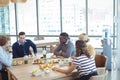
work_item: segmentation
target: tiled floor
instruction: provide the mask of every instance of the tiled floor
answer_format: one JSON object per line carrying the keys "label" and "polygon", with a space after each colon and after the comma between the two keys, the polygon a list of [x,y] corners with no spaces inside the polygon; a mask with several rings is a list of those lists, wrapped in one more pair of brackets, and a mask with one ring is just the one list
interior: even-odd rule
{"label": "tiled floor", "polygon": [[108,80],[120,80],[120,70],[115,70],[113,71],[108,71]]}

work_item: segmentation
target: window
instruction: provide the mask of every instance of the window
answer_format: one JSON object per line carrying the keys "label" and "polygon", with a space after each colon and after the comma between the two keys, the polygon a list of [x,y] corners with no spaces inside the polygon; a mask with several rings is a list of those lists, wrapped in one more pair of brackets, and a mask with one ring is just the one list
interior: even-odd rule
{"label": "window", "polygon": [[62,24],[63,32],[66,32],[70,34],[71,35],[79,35],[79,34],[84,32],[85,34],[86,32],[86,24],[85,9],[85,0],[62,0]]}
{"label": "window", "polygon": [[[113,35],[113,30],[112,32],[113,28],[113,0],[88,0],[88,34],[91,35],[103,35],[103,34],[106,28],[107,29],[108,29],[110,33],[110,35]],[[93,4],[94,2],[94,6]]]}
{"label": "window", "polygon": [[39,31],[40,35],[59,35],[60,31],[61,31],[60,28],[60,0],[38,0],[38,2],[39,8],[38,6],[39,12]]}
{"label": "window", "polygon": [[3,7],[5,6],[2,7],[1,5],[0,10],[0,34],[8,34],[8,36],[10,32],[9,21],[9,7],[7,6]]}
{"label": "window", "polygon": [[37,35],[37,21],[36,17],[37,19],[36,14],[36,1],[34,0],[30,0],[26,1],[26,3],[18,3],[17,6],[17,19],[18,23],[17,28],[18,28],[18,32],[22,31],[26,32],[26,35]]}
{"label": "window", "polygon": [[15,15],[15,10],[14,5],[15,4],[11,3],[9,5],[9,11],[10,23],[10,35],[15,35],[16,33],[16,25],[15,22],[16,24]]}

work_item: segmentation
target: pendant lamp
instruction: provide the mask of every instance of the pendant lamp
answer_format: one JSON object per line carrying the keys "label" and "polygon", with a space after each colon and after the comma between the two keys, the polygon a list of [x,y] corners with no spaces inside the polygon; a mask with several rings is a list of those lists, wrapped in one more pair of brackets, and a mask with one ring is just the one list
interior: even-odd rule
{"label": "pendant lamp", "polygon": [[0,0],[0,6],[7,6],[9,4],[9,0]]}
{"label": "pendant lamp", "polygon": [[24,3],[28,0],[11,0],[11,2],[16,3],[20,3],[18,2],[23,3]]}

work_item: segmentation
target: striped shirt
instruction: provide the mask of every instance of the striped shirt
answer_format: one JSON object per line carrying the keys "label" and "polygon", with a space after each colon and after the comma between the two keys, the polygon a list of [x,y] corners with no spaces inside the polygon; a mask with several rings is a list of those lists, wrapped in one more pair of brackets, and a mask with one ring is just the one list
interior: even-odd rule
{"label": "striped shirt", "polygon": [[97,71],[95,64],[95,61],[93,57],[92,56],[89,58],[85,55],[83,53],[82,55],[76,58],[73,62],[77,67],[76,67],[78,71],[79,73],[80,71],[79,75],[81,76],[90,74],[92,72]]}

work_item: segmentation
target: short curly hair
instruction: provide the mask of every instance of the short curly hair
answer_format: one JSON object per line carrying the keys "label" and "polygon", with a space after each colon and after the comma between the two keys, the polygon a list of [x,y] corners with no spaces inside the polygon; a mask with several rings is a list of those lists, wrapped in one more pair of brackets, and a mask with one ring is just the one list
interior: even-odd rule
{"label": "short curly hair", "polygon": [[79,38],[77,39],[82,40],[86,42],[89,42],[90,40],[86,34],[84,33],[81,34],[77,37]]}
{"label": "short curly hair", "polygon": [[9,40],[10,42],[10,37],[6,36],[0,36],[0,46],[4,46]]}
{"label": "short curly hair", "polygon": [[59,35],[62,36],[69,38],[69,37],[68,33],[64,32],[63,32]]}

